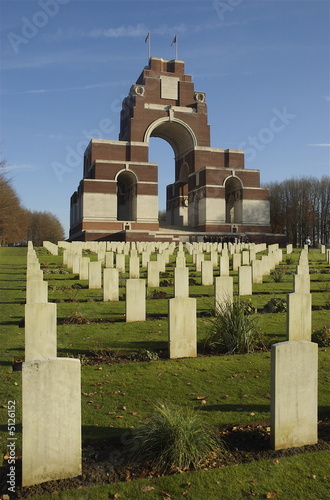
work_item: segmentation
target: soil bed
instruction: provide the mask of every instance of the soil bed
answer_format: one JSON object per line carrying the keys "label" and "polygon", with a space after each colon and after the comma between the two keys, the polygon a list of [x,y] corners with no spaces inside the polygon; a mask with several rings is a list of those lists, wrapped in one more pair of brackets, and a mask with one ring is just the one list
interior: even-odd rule
{"label": "soil bed", "polygon": [[[82,475],[75,478],[47,482],[26,488],[18,487],[16,496],[10,498],[35,498],[43,494],[112,483],[122,481],[128,481],[140,478],[146,478],[175,473],[178,471],[170,470],[164,473],[158,470],[152,470],[148,465],[128,464],[126,450],[121,444],[116,447],[106,441],[87,444],[83,450],[83,470]],[[223,467],[267,459],[277,461],[283,457],[326,450],[330,450],[330,420],[326,418],[319,422],[318,428],[319,438],[318,444],[275,451],[270,448],[269,427],[267,423],[258,423],[242,426],[230,426],[220,431],[220,435],[224,442],[226,450],[224,454],[218,457],[213,456],[203,468],[210,468]],[[1,469],[2,478],[6,477],[8,466],[4,465]],[[21,461],[17,459],[17,474],[21,476]],[[0,494],[4,492],[5,485],[2,481],[1,485]]]}

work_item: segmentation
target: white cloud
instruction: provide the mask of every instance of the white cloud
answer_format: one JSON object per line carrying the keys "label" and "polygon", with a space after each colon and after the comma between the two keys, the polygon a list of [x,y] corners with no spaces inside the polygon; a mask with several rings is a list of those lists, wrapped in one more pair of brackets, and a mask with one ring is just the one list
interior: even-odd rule
{"label": "white cloud", "polygon": [[106,82],[87,85],[75,87],[53,88],[36,89],[17,91],[4,90],[0,92],[1,95],[7,95],[28,94],[41,94],[55,92],[73,91],[82,90],[87,90],[99,88],[105,88],[117,86],[126,86],[130,84],[130,81],[115,81],[113,82]]}
{"label": "white cloud", "polygon": [[308,146],[313,147],[330,147],[330,143],[318,143],[314,144],[308,144]]}
{"label": "white cloud", "polygon": [[10,165],[6,165],[2,170],[3,172],[8,173],[20,170],[29,171],[34,171],[38,170],[38,168],[34,166],[27,164],[14,164]]}
{"label": "white cloud", "polygon": [[157,28],[149,29],[146,25],[142,24],[112,27],[108,28],[99,28],[87,30],[83,28],[73,27],[64,30],[59,27],[55,33],[47,35],[47,40],[54,41],[62,41],[68,39],[93,38],[120,38],[124,37],[129,38],[144,38],[150,30],[151,34],[162,35],[172,35],[180,33],[181,34],[187,30],[185,23],[178,24],[180,25],[169,26],[166,24],[161,25]]}

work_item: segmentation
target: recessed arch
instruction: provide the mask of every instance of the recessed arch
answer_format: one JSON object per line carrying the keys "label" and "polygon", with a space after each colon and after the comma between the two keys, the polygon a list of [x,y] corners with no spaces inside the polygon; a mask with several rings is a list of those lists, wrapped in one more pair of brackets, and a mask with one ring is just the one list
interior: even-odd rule
{"label": "recessed arch", "polygon": [[188,124],[179,119],[166,117],[168,118],[161,118],[151,123],[145,132],[144,138],[144,142],[150,143],[149,142],[150,137],[158,137],[167,141],[172,147],[175,153],[175,157],[178,158],[184,155],[188,151],[190,151],[197,146],[197,139],[193,131]]}
{"label": "recessed arch", "polygon": [[136,220],[136,212],[137,190],[136,188],[137,184],[137,178],[135,174],[131,171],[125,169],[118,172],[115,179],[117,183],[116,182],[117,202],[117,221],[129,221]]}
{"label": "recessed arch", "polygon": [[225,191],[226,213],[226,223],[242,223],[242,200],[243,186],[241,180],[237,177],[232,175],[227,177],[224,182]]}

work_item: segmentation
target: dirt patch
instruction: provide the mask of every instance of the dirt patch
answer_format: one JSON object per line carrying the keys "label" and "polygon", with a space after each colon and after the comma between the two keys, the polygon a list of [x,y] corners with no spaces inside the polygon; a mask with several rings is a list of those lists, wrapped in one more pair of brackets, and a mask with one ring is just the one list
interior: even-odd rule
{"label": "dirt patch", "polygon": [[[39,495],[117,482],[159,476],[161,472],[150,469],[147,464],[143,466],[135,464],[127,465],[127,449],[121,445],[114,447],[106,441],[91,443],[83,449],[83,470],[82,475],[75,478],[48,482],[26,488],[18,487],[16,496],[10,498],[37,498]],[[230,426],[220,430],[220,435],[224,442],[226,451],[220,456],[212,456],[204,468],[215,468],[267,459],[276,461],[284,457],[330,449],[330,420],[326,418],[319,422],[318,428],[319,434],[319,444],[275,451],[270,448],[270,431],[268,423],[263,423],[240,426]],[[9,467],[5,464],[1,469],[1,477],[5,478]],[[6,492],[5,479],[1,484],[0,494]],[[17,460],[17,473],[20,477],[21,461]],[[174,474],[173,469],[166,474]]]}

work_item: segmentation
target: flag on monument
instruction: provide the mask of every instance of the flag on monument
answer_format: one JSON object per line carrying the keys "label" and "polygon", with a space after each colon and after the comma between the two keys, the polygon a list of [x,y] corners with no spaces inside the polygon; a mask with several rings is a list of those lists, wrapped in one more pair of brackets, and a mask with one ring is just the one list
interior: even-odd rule
{"label": "flag on monument", "polygon": [[150,33],[149,31],[145,39],[145,44],[150,38]]}
{"label": "flag on monument", "polygon": [[177,36],[175,36],[171,44],[171,46],[177,43]]}

